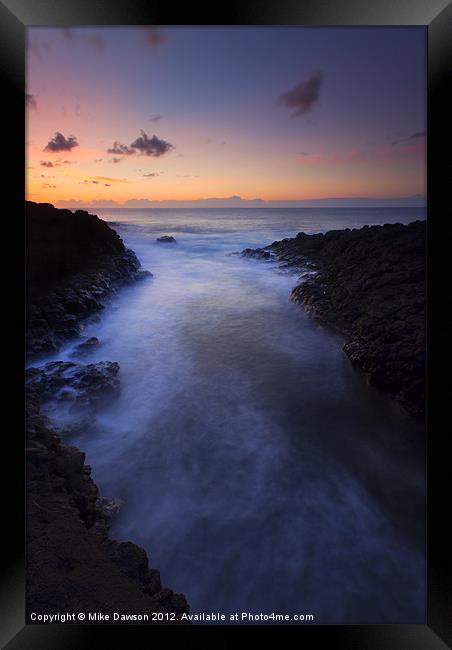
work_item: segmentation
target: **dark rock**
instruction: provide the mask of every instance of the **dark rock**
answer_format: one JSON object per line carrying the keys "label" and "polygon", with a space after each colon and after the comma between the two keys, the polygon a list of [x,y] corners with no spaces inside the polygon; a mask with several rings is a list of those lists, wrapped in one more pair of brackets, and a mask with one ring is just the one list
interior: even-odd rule
{"label": "dark rock", "polygon": [[126,249],[120,237],[103,221],[96,216],[80,210],[73,213],[68,210],[58,210],[51,205],[26,202],[27,305],[26,330],[27,355],[33,355],[55,351],[68,339],[78,337],[81,331],[80,322],[103,309],[103,301],[114,292],[117,286],[152,274],[140,268],[140,263],[133,251]]}
{"label": "dark rock", "polygon": [[165,235],[156,239],[157,242],[162,243],[176,243],[176,239],[172,236]]}
{"label": "dark rock", "polygon": [[106,361],[85,365],[71,362],[55,361],[38,368],[33,367],[26,370],[26,384],[38,391],[42,401],[50,400],[65,401],[77,407],[84,406],[98,406],[108,399],[117,395],[119,391],[119,380],[117,376],[119,369],[119,363]]}
{"label": "dark rock", "polygon": [[270,252],[262,249],[253,249],[247,248],[242,251],[241,255],[244,257],[249,257],[257,259],[269,259],[272,257],[271,256]]}
{"label": "dark rock", "polygon": [[343,349],[352,362],[366,372],[371,383],[387,389],[410,413],[423,416],[425,408],[425,358],[426,354],[425,333],[426,271],[425,265],[426,221],[417,221],[408,225],[392,224],[334,231],[311,235],[300,233],[294,238],[274,242],[265,249],[247,250],[241,253],[248,257],[260,257],[262,250],[269,250],[285,266],[295,266],[301,271],[310,268],[316,270],[308,276],[303,274],[302,281],[292,290],[291,299],[301,304],[318,320],[344,333],[349,338]]}
{"label": "dark rock", "polygon": [[90,467],[84,464],[85,455],[75,447],[63,444],[48,422],[40,413],[40,393],[36,386],[30,385],[27,392],[26,450],[27,458],[26,510],[27,554],[26,579],[26,612],[41,614],[59,611],[90,611],[136,613],[164,612],[187,613],[189,608],[185,597],[161,586],[159,572],[149,567],[145,551],[133,543],[112,541],[108,536],[108,526],[114,511],[113,502],[100,497],[98,489],[91,477]]}
{"label": "dark rock", "polygon": [[101,345],[98,337],[90,337],[78,345],[76,347],[74,351],[74,355],[82,355],[87,353]]}
{"label": "dark rock", "polygon": [[96,507],[100,517],[109,525],[115,516],[117,515],[120,510],[122,505],[122,501],[117,499],[113,499],[103,496],[99,496],[96,503]]}

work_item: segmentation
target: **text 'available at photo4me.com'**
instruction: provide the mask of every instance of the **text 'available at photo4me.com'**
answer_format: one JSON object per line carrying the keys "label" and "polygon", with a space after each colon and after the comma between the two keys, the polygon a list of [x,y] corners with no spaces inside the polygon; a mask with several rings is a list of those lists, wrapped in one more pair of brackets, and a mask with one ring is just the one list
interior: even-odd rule
{"label": "text 'available at photo4me.com'", "polygon": [[249,624],[262,623],[272,624],[279,623],[314,623],[314,615],[310,613],[289,614],[285,613],[239,612],[224,613],[220,612],[200,612],[192,614],[184,613],[179,615],[172,613],[153,612],[148,614],[143,614],[116,612],[111,613],[93,612],[66,612],[42,613],[30,612],[29,623],[51,624],[56,623],[83,623],[90,622],[95,623],[136,622],[173,623],[184,622],[203,623],[207,624],[211,623],[218,624],[230,622]]}

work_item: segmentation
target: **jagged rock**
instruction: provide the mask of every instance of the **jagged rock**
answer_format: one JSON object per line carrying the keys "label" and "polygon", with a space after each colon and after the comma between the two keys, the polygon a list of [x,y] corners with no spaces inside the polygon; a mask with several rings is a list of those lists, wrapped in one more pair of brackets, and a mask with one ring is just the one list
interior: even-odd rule
{"label": "jagged rock", "polygon": [[303,269],[316,269],[308,276],[304,275],[301,283],[294,287],[291,296],[292,300],[301,304],[317,319],[341,331],[349,337],[343,348],[352,362],[366,372],[370,382],[386,389],[412,414],[423,415],[425,407],[425,367],[426,359],[425,306],[426,299],[425,256],[426,221],[417,221],[407,225],[397,224],[331,231],[324,234],[309,235],[300,233],[294,238],[274,242],[265,249],[247,250],[243,254],[259,257],[262,250],[270,250],[281,263]]}
{"label": "jagged rock", "polygon": [[90,337],[75,347],[73,355],[82,355],[87,353],[96,348],[100,345],[100,340],[96,337]]}
{"label": "jagged rock", "polygon": [[244,257],[249,257],[259,259],[269,259],[271,258],[271,254],[267,251],[262,249],[253,249],[247,248],[242,251],[241,255]]}
{"label": "jagged rock", "polygon": [[103,496],[99,496],[96,503],[96,507],[99,514],[102,518],[109,525],[113,519],[119,512],[123,504],[121,500],[117,499],[113,499],[108,497]]}
{"label": "jagged rock", "polygon": [[39,390],[42,400],[51,399],[59,401],[67,401],[77,406],[89,406],[98,405],[107,398],[115,396],[119,391],[119,380],[117,376],[119,369],[119,363],[106,361],[85,365],[72,362],[54,361],[48,363],[41,367],[31,367],[26,370],[26,383]]}
{"label": "jagged rock", "polygon": [[98,217],[81,210],[74,212],[56,209],[52,205],[26,202],[27,305],[26,324],[27,355],[33,355],[56,351],[65,340],[78,337],[81,331],[80,322],[104,308],[103,301],[114,292],[117,286],[151,275],[148,271],[143,271],[134,252],[126,248],[117,233]]}
{"label": "jagged rock", "polygon": [[35,385],[29,385],[27,393],[27,415],[26,438],[27,472],[26,504],[27,558],[26,576],[27,580],[26,601],[26,614],[59,611],[75,612],[86,611],[146,613],[155,612],[188,613],[189,607],[184,596],[161,586],[159,572],[149,567],[145,551],[131,542],[117,542],[108,538],[108,528],[111,517],[106,510],[111,510],[111,503],[99,496],[99,491],[92,479],[90,467],[84,464],[85,456],[79,449],[62,443],[59,437],[40,413],[41,392]]}

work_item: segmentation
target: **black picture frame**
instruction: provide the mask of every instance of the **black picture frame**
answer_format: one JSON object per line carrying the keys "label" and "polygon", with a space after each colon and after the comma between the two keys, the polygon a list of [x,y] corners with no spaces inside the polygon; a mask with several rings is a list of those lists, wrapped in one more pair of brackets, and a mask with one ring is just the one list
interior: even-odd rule
{"label": "black picture frame", "polygon": [[[3,432],[3,464],[15,468],[2,500],[4,524],[2,540],[4,568],[0,592],[0,645],[11,650],[91,647],[105,642],[105,636],[113,632],[116,643],[138,644],[136,635],[144,633],[148,643],[157,632],[183,643],[203,636],[207,627],[166,626],[160,627],[125,626],[25,625],[24,518],[24,464],[22,423],[23,401],[23,282],[24,256],[23,252],[24,146],[25,31],[31,26],[116,25],[312,25],[319,26],[374,25],[387,26],[424,25],[428,36],[428,251],[429,287],[447,277],[447,244],[442,234],[447,215],[447,191],[450,184],[450,168],[439,162],[449,133],[451,82],[452,5],[446,0],[341,0],[230,1],[212,9],[190,3],[173,13],[168,4],[146,0],[4,0],[0,4],[0,68],[2,77],[6,171],[3,188],[4,222],[3,250],[10,248],[14,254],[3,274],[11,294],[6,300],[11,309],[9,318],[11,329],[6,348],[11,357],[7,364],[9,398],[15,399],[12,422]],[[290,627],[291,636],[310,649],[320,645],[360,650],[441,650],[452,644],[452,587],[447,536],[442,532],[450,500],[447,419],[441,419],[447,405],[447,393],[433,380],[435,359],[445,362],[441,345],[443,331],[434,325],[435,306],[429,298],[427,449],[427,504],[428,615],[426,625],[322,625]],[[222,630],[215,643],[218,648],[236,638],[237,628],[213,626],[208,630]],[[239,629],[240,634],[268,633],[269,627]]]}

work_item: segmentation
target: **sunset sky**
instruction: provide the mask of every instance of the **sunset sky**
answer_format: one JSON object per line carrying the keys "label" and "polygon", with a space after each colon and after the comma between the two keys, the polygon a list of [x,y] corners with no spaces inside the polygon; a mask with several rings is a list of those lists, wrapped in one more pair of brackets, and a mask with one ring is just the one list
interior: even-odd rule
{"label": "sunset sky", "polygon": [[236,196],[273,202],[342,197],[402,197],[425,193],[426,64],[424,28],[172,28],[109,27],[103,28],[31,28],[28,32],[27,101],[27,199],[73,206],[145,205],[145,201],[188,200]]}

